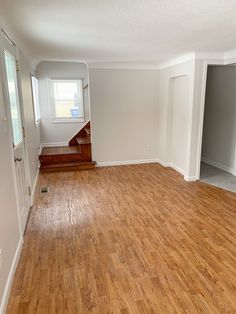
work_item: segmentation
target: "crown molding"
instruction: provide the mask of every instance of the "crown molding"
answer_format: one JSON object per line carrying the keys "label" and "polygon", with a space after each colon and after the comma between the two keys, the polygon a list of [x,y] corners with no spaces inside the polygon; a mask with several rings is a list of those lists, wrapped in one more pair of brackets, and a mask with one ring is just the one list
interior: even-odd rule
{"label": "crown molding", "polygon": [[118,62],[120,61],[114,62],[108,62],[100,61],[102,62],[96,61],[89,61],[88,64],[89,69],[107,69],[107,70],[111,69],[115,69],[138,70],[154,70],[158,69],[158,63],[151,63],[139,62],[141,63],[135,62]]}
{"label": "crown molding", "polygon": [[205,59],[203,60],[207,59],[220,60],[224,60],[224,52],[197,52],[196,54],[195,52],[196,59],[201,59],[199,60]]}
{"label": "crown molding", "polygon": [[190,61],[195,59],[195,53],[191,53],[185,54],[173,59],[170,59],[169,61],[161,63],[156,62],[152,63],[138,62],[118,62],[120,61],[115,62],[93,61],[88,62],[88,65],[89,69],[111,69],[142,70],[158,70],[170,67],[179,64]]}
{"label": "crown molding", "polygon": [[225,64],[227,65],[228,64],[236,63],[236,49],[232,50],[230,50],[224,53]]}
{"label": "crown molding", "polygon": [[211,60],[214,64],[225,65],[236,63],[236,49],[224,52],[193,52],[186,54],[184,54],[176,58],[171,59],[168,61],[161,63],[144,63],[122,62],[103,62],[105,61],[88,62],[88,68],[91,69],[111,69],[109,70],[115,69],[138,70],[159,70],[174,66],[186,62],[196,60],[202,60],[206,61]]}
{"label": "crown molding", "polygon": [[191,52],[191,53],[184,54],[180,56],[169,60],[170,61],[164,62],[159,64],[158,67],[159,70],[174,66],[179,64],[194,60],[195,60],[195,52]]}

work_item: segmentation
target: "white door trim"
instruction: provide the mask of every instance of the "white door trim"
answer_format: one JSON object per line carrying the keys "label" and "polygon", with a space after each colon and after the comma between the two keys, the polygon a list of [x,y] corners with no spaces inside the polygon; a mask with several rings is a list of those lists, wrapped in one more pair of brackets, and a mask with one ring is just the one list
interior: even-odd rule
{"label": "white door trim", "polygon": [[[200,176],[201,158],[202,148],[203,133],[204,121],[205,100],[206,94],[207,74],[209,64],[210,65],[221,65],[221,66],[233,64],[235,63],[235,59],[225,59],[227,60],[221,59],[223,60],[207,59],[209,60],[204,60],[203,69],[203,75],[202,82],[201,95],[200,110],[200,114],[199,131],[198,138],[197,159],[197,163],[196,180],[200,180]],[[235,166],[236,167],[236,151],[235,153]],[[234,172],[236,175],[236,168],[235,168]]]}
{"label": "white door trim", "polygon": [[[22,230],[21,217],[21,213],[20,204],[17,185],[16,171],[14,159],[13,137],[13,133],[11,121],[11,115],[8,96],[8,88],[6,83],[7,81],[4,53],[5,49],[7,51],[17,60],[17,54],[16,47],[11,44],[5,37],[1,31],[0,32],[0,66],[2,70],[3,80],[2,84],[3,88],[3,98],[5,109],[7,121],[7,127],[9,131],[10,138],[10,142],[11,150],[10,149],[11,157],[11,161],[14,177],[13,175],[14,185],[14,191],[16,199],[17,207],[17,213],[20,235],[22,238],[25,230]],[[25,138],[23,138],[24,145],[25,165],[25,173],[27,182],[27,186],[29,182],[29,167],[26,148]],[[21,95],[21,90],[19,78],[19,74],[17,72],[17,79],[19,95],[19,103],[21,115],[22,125],[23,127],[23,117],[22,109],[23,105]],[[29,199],[30,202],[30,196]]]}

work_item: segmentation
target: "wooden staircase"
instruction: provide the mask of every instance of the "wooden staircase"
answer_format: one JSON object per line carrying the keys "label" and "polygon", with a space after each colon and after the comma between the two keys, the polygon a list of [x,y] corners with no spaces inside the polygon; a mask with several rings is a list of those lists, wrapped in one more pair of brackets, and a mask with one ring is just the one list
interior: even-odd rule
{"label": "wooden staircase", "polygon": [[44,172],[57,171],[69,171],[73,170],[94,169],[97,162],[92,161],[91,148],[91,144],[90,121],[69,141],[69,146],[51,147],[44,147],[39,157],[40,163],[40,170]]}

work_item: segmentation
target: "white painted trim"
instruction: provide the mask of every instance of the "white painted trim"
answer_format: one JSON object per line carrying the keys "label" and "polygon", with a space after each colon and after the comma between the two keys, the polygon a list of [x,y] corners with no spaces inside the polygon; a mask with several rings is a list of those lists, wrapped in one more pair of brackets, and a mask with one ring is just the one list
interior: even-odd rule
{"label": "white painted trim", "polygon": [[89,62],[88,65],[88,69],[91,70],[95,69],[108,70],[115,70],[113,69],[122,70],[157,70],[159,67],[157,63],[146,63],[124,62],[108,62],[100,61],[102,62],[97,61],[99,62]]}
{"label": "white painted trim", "polygon": [[212,59],[217,60],[224,60],[225,56],[224,52],[197,52],[195,55],[196,59],[207,59],[214,60]]}
{"label": "white painted trim", "polygon": [[163,69],[177,65],[186,62],[197,59],[200,60],[208,60],[212,62],[216,65],[219,64],[225,64],[225,65],[229,64],[236,63],[236,50],[232,50],[223,52],[194,52],[186,53],[162,63],[156,62],[152,63],[142,62],[135,62],[113,61],[109,62],[103,61],[90,61],[87,63],[89,69],[116,69],[137,70],[158,70]]}
{"label": "white painted trim", "polygon": [[[72,78],[72,77],[68,78],[54,77],[50,77],[46,80],[48,80],[49,91],[50,101],[50,105],[51,123],[80,123],[84,123],[85,121],[85,117],[84,98],[83,88],[84,84],[84,79],[80,77],[76,78]],[[64,82],[76,83],[77,87],[77,92],[81,91],[81,95],[80,96],[82,104],[82,105],[83,106],[79,107],[80,115],[79,117],[71,117],[65,118],[67,117],[60,118],[56,116],[56,102],[54,86],[55,83],[66,83]]]}
{"label": "white painted trim", "polygon": [[156,162],[160,164],[161,166],[166,167],[170,167],[169,163],[160,159],[156,159]]}
{"label": "white painted trim", "polygon": [[202,87],[201,92],[200,111],[200,118],[198,131],[198,135],[197,162],[196,177],[198,181],[200,178],[201,157],[202,149],[203,132],[204,122],[204,116],[205,104],[206,92],[207,76],[208,66],[211,65],[221,65],[232,64],[227,62],[230,60],[224,59],[216,61],[215,59],[210,59],[208,60],[204,60],[203,71]]}
{"label": "white painted trim", "polygon": [[70,59],[50,58],[43,58],[39,61],[40,60],[35,60],[34,64],[35,68],[35,69],[39,66],[41,62],[59,62],[76,63],[82,63],[88,66],[88,65],[87,61],[86,61],[82,59],[76,59],[78,58],[72,59],[74,58]]}
{"label": "white painted trim", "polygon": [[224,59],[230,61],[228,60],[235,59],[236,57],[236,49],[232,49],[234,50],[231,50],[224,52]]}
{"label": "white painted trim", "polygon": [[173,169],[181,174],[185,176],[185,171],[171,162],[169,162],[168,164],[167,162],[167,167],[169,167]]}
{"label": "white painted trim", "polygon": [[14,256],[10,270],[8,276],[3,294],[3,295],[0,306],[0,313],[3,314],[5,313],[7,306],[8,300],[10,293],[11,287],[15,272],[20,256],[23,244],[23,238],[21,238],[18,243]]}
{"label": "white painted trim", "polygon": [[188,76],[189,94],[188,98],[189,104],[188,121],[187,143],[186,153],[186,157],[185,164],[186,172],[185,176],[189,178],[191,159],[192,137],[193,135],[193,123],[194,103],[194,94],[195,82],[196,64],[196,60],[194,60],[193,65],[192,79],[191,80],[191,76],[192,75]]}
{"label": "white painted trim", "polygon": [[160,163],[159,160],[160,159],[144,159],[142,160],[136,160],[120,161],[103,162],[97,162],[97,165],[95,166],[100,167],[114,166],[129,165],[137,164],[154,163]]}
{"label": "white painted trim", "polygon": [[160,70],[160,69],[164,69],[170,67],[183,63],[190,61],[195,60],[196,57],[194,52],[190,52],[192,53],[185,54],[175,58],[163,63],[159,64],[157,68]]}
{"label": "white painted trim", "polygon": [[233,174],[234,172],[234,168],[232,167],[227,166],[222,164],[218,162],[216,162],[207,158],[203,157],[200,159],[205,163],[209,165],[213,166],[229,173]]}
{"label": "white painted trim", "polygon": [[126,62],[112,61],[114,62],[94,61],[88,62],[88,68],[91,69],[116,69],[137,70],[158,70],[170,67],[179,64],[190,61],[195,59],[195,54],[196,53],[192,52],[190,53],[181,55],[181,56],[171,59],[169,61],[161,63],[151,63],[141,62],[137,63],[133,62]]}
{"label": "white painted trim", "polygon": [[186,176],[185,174],[184,179],[185,181],[190,182],[198,181],[198,178],[195,176]]}
{"label": "white painted trim", "polygon": [[198,181],[200,178],[201,157],[202,149],[203,131],[204,117],[205,103],[206,85],[207,77],[208,63],[205,61],[204,60],[203,69],[202,85],[201,90],[200,109],[200,126],[198,132],[198,139],[197,160],[197,164],[196,175]]}
{"label": "white painted trim", "polygon": [[36,190],[39,177],[39,170],[38,168],[36,175],[33,187],[31,193],[31,206],[33,206],[35,195]]}
{"label": "white painted trim", "polygon": [[117,166],[128,165],[140,164],[157,163],[163,166],[164,167],[169,167],[173,169],[183,175],[185,175],[185,171],[172,163],[163,161],[157,158],[154,159],[144,159],[138,160],[120,161],[102,162],[97,162],[97,167]]}
{"label": "white painted trim", "polygon": [[40,144],[41,148],[44,147],[50,147],[65,146],[69,146],[68,142],[55,142],[53,143],[42,143]]}

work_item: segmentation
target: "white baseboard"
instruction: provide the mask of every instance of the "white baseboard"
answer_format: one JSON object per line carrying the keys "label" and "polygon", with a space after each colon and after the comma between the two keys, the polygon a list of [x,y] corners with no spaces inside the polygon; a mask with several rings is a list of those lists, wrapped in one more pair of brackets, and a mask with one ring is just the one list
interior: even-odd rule
{"label": "white baseboard", "polygon": [[144,159],[142,160],[137,160],[121,161],[104,162],[97,162],[97,167],[116,166],[127,165],[139,164],[152,163],[159,163],[159,160],[157,159]]}
{"label": "white baseboard", "polygon": [[23,238],[21,238],[17,246],[14,256],[10,270],[5,287],[3,295],[0,306],[0,313],[3,314],[4,314],[6,310],[9,297],[11,289],[11,287],[15,272],[20,256],[22,248],[23,242]]}
{"label": "white baseboard", "polygon": [[38,168],[36,175],[35,180],[31,193],[31,206],[33,206],[35,195],[37,185],[39,176],[39,170]]}
{"label": "white baseboard", "polygon": [[183,175],[185,180],[188,181],[195,181],[198,179],[195,177],[189,177],[185,175],[185,171],[179,167],[174,164],[170,162],[166,162],[157,158],[153,159],[147,159],[137,160],[121,161],[103,162],[97,162],[97,167],[116,166],[127,165],[138,164],[153,163],[157,163],[165,167],[169,167],[173,169]]}
{"label": "white baseboard", "polygon": [[184,176],[184,180],[188,182],[193,182],[198,180],[197,176],[188,176],[184,170],[174,164],[170,162],[169,163],[165,162],[165,166],[168,167],[172,168],[173,169],[178,172]]}
{"label": "white baseboard", "polygon": [[40,146],[43,147],[50,147],[65,146],[69,146],[68,142],[55,142],[51,143],[41,143]]}
{"label": "white baseboard", "polygon": [[156,159],[156,162],[163,166],[164,167],[170,167],[169,163],[164,161],[160,159]]}
{"label": "white baseboard", "polygon": [[220,163],[216,162],[204,157],[202,157],[202,162],[203,162],[210,165],[220,169],[222,170],[230,173],[233,174],[235,173],[235,169],[232,167],[227,166]]}
{"label": "white baseboard", "polygon": [[189,176],[185,175],[184,178],[185,181],[190,182],[198,181],[198,180],[197,176]]}
{"label": "white baseboard", "polygon": [[167,167],[169,167],[175,170],[184,176],[185,176],[185,171],[171,162],[167,162],[169,163],[166,163]]}

